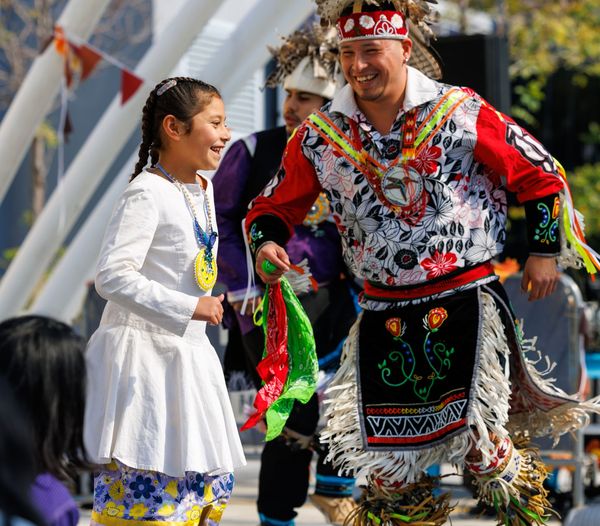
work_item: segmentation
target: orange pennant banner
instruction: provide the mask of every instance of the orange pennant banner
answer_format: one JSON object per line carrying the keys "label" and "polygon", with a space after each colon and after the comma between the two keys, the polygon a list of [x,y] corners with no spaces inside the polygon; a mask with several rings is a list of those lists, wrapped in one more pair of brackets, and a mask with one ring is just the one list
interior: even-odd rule
{"label": "orange pennant banner", "polygon": [[62,28],[56,25],[55,30],[55,36],[54,43],[56,51],[59,55],[66,56],[68,48],[68,44],[66,39]]}

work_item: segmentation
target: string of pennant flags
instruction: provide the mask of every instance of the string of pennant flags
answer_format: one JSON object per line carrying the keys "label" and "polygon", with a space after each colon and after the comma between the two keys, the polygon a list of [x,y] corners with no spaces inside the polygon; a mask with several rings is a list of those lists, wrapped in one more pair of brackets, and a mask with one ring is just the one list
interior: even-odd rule
{"label": "string of pennant flags", "polygon": [[[69,99],[69,93],[75,91],[79,84],[89,78],[101,61],[105,61],[118,68],[121,74],[120,85],[120,98],[121,106],[125,105],[136,93],[145,81],[112,56],[73,35],[67,35],[62,27],[56,26],[52,37],[46,46],[53,45],[56,52],[64,60],[64,68],[60,91],[60,114],[57,132],[58,138],[57,189],[62,199],[62,184],[65,168],[65,160],[64,145],[73,129],[68,109]],[[63,228],[64,205],[61,200],[60,210],[59,231]]]}
{"label": "string of pennant flags", "polygon": [[115,58],[88,43],[79,42],[79,38],[72,36],[67,36],[61,27],[55,27],[54,46],[58,54],[64,57],[65,65],[64,73],[67,86],[71,90],[79,83],[85,80],[92,74],[99,62],[103,60],[117,67],[121,72],[121,104],[124,105],[137,91],[145,81]]}

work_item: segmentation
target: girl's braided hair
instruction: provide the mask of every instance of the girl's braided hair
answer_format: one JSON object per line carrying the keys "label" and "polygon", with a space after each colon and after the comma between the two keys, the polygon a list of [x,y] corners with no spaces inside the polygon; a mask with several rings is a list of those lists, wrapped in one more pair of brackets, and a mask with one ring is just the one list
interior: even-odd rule
{"label": "girl's braided hair", "polygon": [[167,115],[172,115],[185,124],[189,133],[191,129],[191,119],[208,105],[213,97],[221,98],[219,91],[215,87],[200,80],[189,77],[173,77],[164,80],[155,86],[149,95],[143,108],[141,124],[142,138],[139,150],[139,157],[130,180],[134,179],[145,167],[149,158],[152,165],[158,163],[158,153],[161,146],[160,128],[163,120]]}

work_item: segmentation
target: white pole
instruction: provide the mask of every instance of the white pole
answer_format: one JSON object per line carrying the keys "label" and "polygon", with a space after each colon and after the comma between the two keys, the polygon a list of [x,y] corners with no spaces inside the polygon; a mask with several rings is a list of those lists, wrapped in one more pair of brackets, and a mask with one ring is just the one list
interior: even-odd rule
{"label": "white pole", "polygon": [[[64,239],[123,145],[129,137],[139,120],[150,86],[140,90],[122,107],[119,94],[115,98],[71,164],[61,183],[54,192],[23,243],[0,283],[0,320],[20,312],[31,295],[42,274],[48,266],[58,247]],[[221,5],[221,0],[188,0],[146,53],[136,69],[136,75],[152,83],[166,76],[175,66],[180,58],[187,50],[201,29]]]}
{"label": "white pole", "polygon": [[[225,99],[231,99],[247,79],[268,60],[267,44],[275,44],[278,40],[278,35],[284,35],[295,29],[310,13],[312,8],[309,0],[297,0],[289,6],[280,0],[262,0],[240,23],[223,46],[215,51],[204,70],[198,74],[199,78],[206,79],[217,85]],[[95,210],[72,243],[31,308],[31,311],[53,316],[70,322],[77,313],[75,309],[80,306],[81,294],[74,291],[83,291],[82,286],[89,277],[89,271],[94,267],[105,226],[109,219],[112,205],[107,206],[106,195],[97,208],[103,207],[101,211]],[[2,310],[3,296],[0,295],[0,314]],[[114,182],[108,192],[114,192],[116,187]],[[117,197],[107,198],[114,203]],[[214,67],[215,62],[219,64],[219,68]],[[127,164],[133,166],[131,159]]]}
{"label": "white pole", "polygon": [[[222,46],[215,51],[206,69],[201,75],[205,77],[219,88],[225,99],[229,99],[235,96],[244,83],[255,71],[266,63],[270,55],[267,49],[267,45],[277,45],[281,42],[279,36],[284,36],[296,29],[310,14],[314,8],[311,4],[311,0],[295,0],[291,1],[275,0],[262,0],[245,17]],[[209,66],[217,62],[221,66],[217,68]]]}
{"label": "white pole", "polygon": [[[8,190],[33,138],[39,124],[49,111],[58,92],[63,71],[63,61],[51,43],[42,54],[35,59],[4,117],[0,125],[0,204]],[[70,0],[56,23],[67,32],[87,40],[104,12],[110,0]]]}
{"label": "white pole", "polygon": [[106,226],[110,218],[114,206],[126,185],[133,170],[137,157],[137,150],[128,160],[119,174],[104,194],[92,213],[81,227],[49,278],[44,287],[29,310],[30,313],[54,317],[70,324],[79,313],[86,294],[86,283],[93,278],[101,244]]}

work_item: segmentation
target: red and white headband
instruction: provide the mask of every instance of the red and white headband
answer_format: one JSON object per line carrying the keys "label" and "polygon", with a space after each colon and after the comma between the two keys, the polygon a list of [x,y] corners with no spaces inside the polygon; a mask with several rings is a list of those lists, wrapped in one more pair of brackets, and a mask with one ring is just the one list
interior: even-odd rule
{"label": "red and white headband", "polygon": [[336,25],[338,31],[340,42],[358,40],[381,39],[393,39],[400,40],[408,38],[408,27],[404,15],[398,11],[387,11],[364,12],[359,12],[340,17]]}

